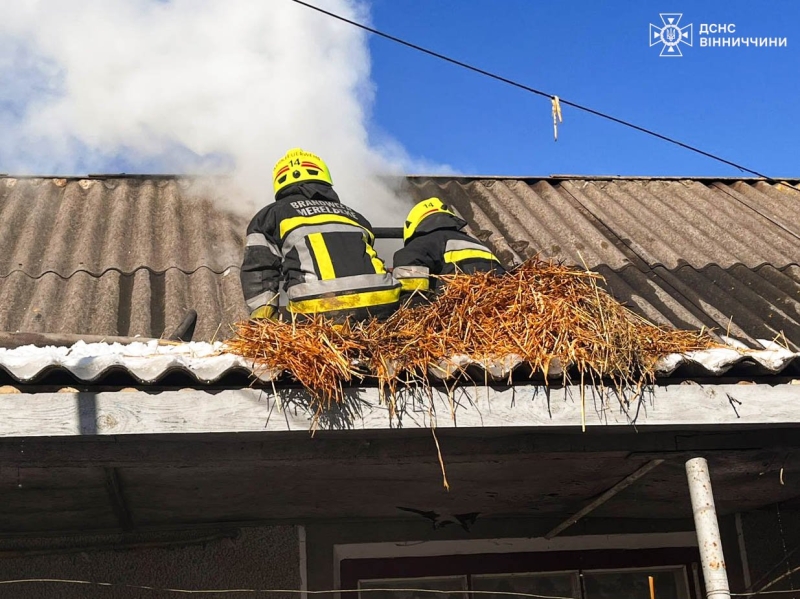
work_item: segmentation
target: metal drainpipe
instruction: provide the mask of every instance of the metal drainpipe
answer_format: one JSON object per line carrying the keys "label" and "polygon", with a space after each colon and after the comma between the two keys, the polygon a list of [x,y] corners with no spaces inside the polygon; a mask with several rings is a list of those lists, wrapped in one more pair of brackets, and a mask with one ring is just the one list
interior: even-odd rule
{"label": "metal drainpipe", "polygon": [[718,523],[716,513],[707,461],[703,458],[694,458],[686,462],[686,469],[703,573],[705,580],[706,596],[710,599],[730,599],[730,592]]}

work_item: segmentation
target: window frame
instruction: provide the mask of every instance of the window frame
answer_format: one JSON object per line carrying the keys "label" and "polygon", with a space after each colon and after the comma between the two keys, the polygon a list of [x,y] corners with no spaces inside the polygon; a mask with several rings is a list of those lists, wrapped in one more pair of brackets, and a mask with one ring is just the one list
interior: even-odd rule
{"label": "window frame", "polygon": [[[685,581],[689,599],[702,599],[702,585],[702,575],[698,548],[689,546],[645,549],[603,549],[560,551],[533,551],[529,552],[457,554],[417,557],[390,557],[343,559],[339,562],[340,572],[340,589],[358,589],[360,579],[398,579],[455,576],[467,576],[468,593],[472,590],[472,575],[528,574],[597,571],[622,571],[673,568],[683,567]],[[358,592],[341,592],[341,599],[360,599]]]}

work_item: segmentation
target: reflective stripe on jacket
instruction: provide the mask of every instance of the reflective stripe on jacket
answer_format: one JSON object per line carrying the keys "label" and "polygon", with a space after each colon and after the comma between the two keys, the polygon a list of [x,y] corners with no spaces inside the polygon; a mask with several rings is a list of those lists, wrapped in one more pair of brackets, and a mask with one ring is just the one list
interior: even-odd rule
{"label": "reflective stripe on jacket", "polygon": [[244,296],[251,311],[263,304],[277,305],[281,281],[285,284],[290,311],[299,313],[354,314],[363,318],[376,310],[382,314],[390,313],[399,302],[399,285],[388,272],[373,247],[374,239],[370,223],[356,211],[340,203],[336,194],[330,186],[322,183],[293,184],[278,193],[275,202],[262,209],[253,219],[247,229],[247,241],[241,275]]}
{"label": "reflective stripe on jacket", "polygon": [[422,292],[428,291],[430,285],[429,278],[430,270],[427,266],[411,265],[409,266],[395,266],[393,270],[393,275],[401,285],[401,292],[405,293]]}

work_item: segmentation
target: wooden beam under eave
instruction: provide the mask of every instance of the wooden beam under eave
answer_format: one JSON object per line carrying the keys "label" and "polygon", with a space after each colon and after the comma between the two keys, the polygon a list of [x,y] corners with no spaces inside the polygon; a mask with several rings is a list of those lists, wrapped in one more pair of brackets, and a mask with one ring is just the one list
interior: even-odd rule
{"label": "wooden beam under eave", "polygon": [[637,427],[659,426],[677,430],[703,430],[732,431],[731,427],[800,426],[800,385],[759,385],[712,384],[708,385],[655,385],[631,405],[622,405],[616,393],[577,385],[556,389],[533,385],[498,389],[490,387],[459,387],[449,394],[445,391],[402,393],[395,398],[396,413],[392,415],[375,388],[346,389],[346,405],[315,420],[308,393],[299,389],[278,389],[276,394],[258,389],[160,391],[116,392],[17,393],[0,395],[0,438],[163,434],[255,432],[265,434],[290,431],[335,430],[377,431],[398,429],[453,428],[465,429],[512,428],[546,429],[570,432],[580,432],[582,417],[581,397],[585,397],[586,430],[631,428],[635,414]]}

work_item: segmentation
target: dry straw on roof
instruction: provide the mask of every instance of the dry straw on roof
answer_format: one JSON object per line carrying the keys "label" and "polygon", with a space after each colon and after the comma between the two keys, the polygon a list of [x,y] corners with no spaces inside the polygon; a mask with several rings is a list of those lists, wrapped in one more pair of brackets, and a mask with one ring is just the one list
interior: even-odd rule
{"label": "dry straw on roof", "polygon": [[447,277],[447,286],[435,302],[417,307],[404,306],[388,320],[337,326],[320,317],[298,322],[243,322],[238,325],[236,338],[228,342],[229,350],[251,359],[259,366],[288,372],[311,392],[320,411],[343,399],[343,386],[373,377],[392,396],[399,383],[414,380],[426,384],[429,370],[439,368],[444,359],[462,354],[485,364],[514,354],[527,364],[533,374],[547,376],[557,364],[567,376],[568,366],[591,381],[608,381],[617,388],[636,387],[652,380],[654,365],[660,356],[703,349],[716,345],[711,337],[702,331],[682,331],[653,325],[627,309],[598,285],[602,275],[582,269],[533,259],[500,278],[488,273]]}

